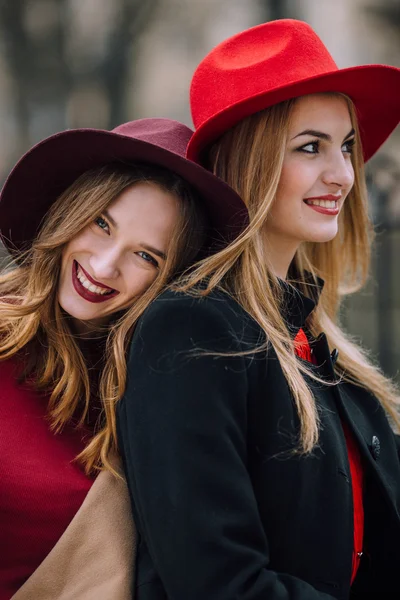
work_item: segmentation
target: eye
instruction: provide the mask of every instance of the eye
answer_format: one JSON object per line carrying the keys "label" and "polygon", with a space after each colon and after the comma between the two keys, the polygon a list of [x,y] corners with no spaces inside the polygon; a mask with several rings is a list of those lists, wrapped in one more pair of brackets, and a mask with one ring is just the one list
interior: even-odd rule
{"label": "eye", "polygon": [[342,152],[349,153],[347,154],[352,154],[355,143],[355,138],[352,139],[347,141],[342,145]]}
{"label": "eye", "polygon": [[139,256],[145,261],[153,265],[157,268],[159,267],[159,264],[158,263],[151,255],[144,251],[140,251],[136,253]]}
{"label": "eye", "polygon": [[307,143],[309,144],[304,145],[297,149],[297,151],[302,152],[308,154],[317,154],[319,151],[319,141],[314,141],[312,142]]}
{"label": "eye", "polygon": [[94,220],[94,222],[98,227],[102,229],[108,234],[110,233],[110,229],[108,223],[101,215]]}

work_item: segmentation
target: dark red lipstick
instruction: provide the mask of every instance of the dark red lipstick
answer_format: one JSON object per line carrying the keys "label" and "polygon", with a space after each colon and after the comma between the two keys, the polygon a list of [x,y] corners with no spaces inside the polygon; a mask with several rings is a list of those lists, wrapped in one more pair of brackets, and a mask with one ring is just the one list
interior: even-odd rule
{"label": "dark red lipstick", "polygon": [[[94,280],[77,261],[74,260],[72,268],[72,280],[75,291],[83,298],[88,301],[94,303],[99,303],[104,302],[113,298],[119,294],[119,292],[110,287],[103,284]],[[102,295],[91,291],[84,287],[77,276],[78,268],[80,268],[86,277],[92,284],[111,291]]]}

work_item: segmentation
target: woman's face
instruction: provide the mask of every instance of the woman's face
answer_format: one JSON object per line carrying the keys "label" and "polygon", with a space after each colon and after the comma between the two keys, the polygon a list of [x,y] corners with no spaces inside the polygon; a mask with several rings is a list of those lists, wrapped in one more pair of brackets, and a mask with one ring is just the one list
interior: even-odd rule
{"label": "woman's face", "polygon": [[271,209],[266,226],[267,235],[270,245],[280,247],[285,244],[295,251],[301,242],[326,242],[335,237],[338,231],[338,216],[354,182],[354,174],[351,157],[354,132],[346,100],[339,96],[311,95],[302,97],[295,104],[289,126],[287,144],[284,159],[282,173],[275,201]]}
{"label": "woman's face", "polygon": [[156,278],[166,259],[169,245],[179,213],[179,200],[172,194],[165,191],[155,184],[144,182],[140,182],[125,189],[108,208],[69,242],[63,250],[59,286],[59,305],[74,319],[77,330],[84,331],[98,325],[106,324],[112,314],[132,305],[136,298],[140,297]]}

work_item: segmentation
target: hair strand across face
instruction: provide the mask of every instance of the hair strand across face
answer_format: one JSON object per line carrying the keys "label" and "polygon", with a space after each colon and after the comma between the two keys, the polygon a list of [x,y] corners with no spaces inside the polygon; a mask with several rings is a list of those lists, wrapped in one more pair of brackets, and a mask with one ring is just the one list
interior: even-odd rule
{"label": "hair strand across face", "polygon": [[[49,415],[51,427],[59,432],[67,422],[73,419],[83,426],[89,415],[91,405],[97,395],[100,411],[93,437],[79,457],[88,472],[94,469],[106,468],[117,474],[109,457],[116,449],[115,411],[117,402],[124,392],[126,377],[126,352],[137,320],[147,307],[163,290],[175,274],[185,269],[194,261],[205,241],[207,223],[201,207],[201,202],[194,191],[178,176],[167,170],[149,165],[111,165],[87,172],[77,179],[52,206],[32,247],[6,272],[0,276],[0,361],[21,355],[24,368],[21,377],[49,395]],[[62,251],[68,242],[99,215],[129,186],[143,181],[154,184],[176,196],[179,201],[180,213],[171,240],[166,261],[155,280],[140,298],[136,299],[130,308],[115,315],[109,328],[103,331],[104,345],[100,364],[94,369],[84,352],[78,338],[72,333],[67,316],[58,304],[58,288]]]}
{"label": "hair strand across face", "polygon": [[[293,99],[278,104],[244,119],[220,138],[208,151],[208,167],[226,182],[244,199],[250,214],[250,225],[237,240],[221,251],[205,260],[176,284],[174,289],[204,295],[219,287],[234,297],[255,320],[265,333],[267,342],[258,351],[271,344],[276,352],[297,407],[301,423],[301,451],[310,452],[318,441],[319,419],[313,396],[301,373],[306,373],[313,379],[318,379],[295,355],[294,346],[282,316],[282,288],[272,269],[266,249],[263,225],[267,220],[278,189],[286,146],[290,118],[297,99]],[[289,282],[297,286],[306,295],[310,295],[310,279],[317,286],[318,276],[326,281],[318,306],[308,322],[314,336],[324,331],[331,349],[336,348],[339,353],[336,369],[341,378],[366,388],[378,397],[399,428],[400,427],[398,390],[394,386],[340,327],[337,322],[341,303],[345,295],[359,290],[368,277],[373,230],[368,214],[368,203],[363,166],[362,148],[355,110],[351,100],[341,94],[327,94],[346,98],[356,139],[352,160],[355,176],[354,184],[346,199],[339,221],[339,233],[331,242],[301,244],[292,262]],[[199,290],[198,283],[207,280],[208,286]]]}

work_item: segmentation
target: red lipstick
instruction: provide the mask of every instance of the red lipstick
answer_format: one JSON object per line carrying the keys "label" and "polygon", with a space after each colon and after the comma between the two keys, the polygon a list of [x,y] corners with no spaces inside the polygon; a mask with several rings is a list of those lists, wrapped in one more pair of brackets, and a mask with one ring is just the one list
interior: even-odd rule
{"label": "red lipstick", "polygon": [[327,208],[319,206],[306,204],[308,205],[307,206],[317,212],[328,215],[332,216],[336,216],[339,212],[339,208],[338,207],[334,208]]}
{"label": "red lipstick", "polygon": [[341,195],[337,195],[327,194],[329,195],[323,195],[314,197],[310,197],[304,199],[306,200],[322,200],[339,201],[341,197]]}
{"label": "red lipstick", "polygon": [[[88,301],[94,303],[99,303],[104,302],[114,297],[120,293],[107,285],[101,284],[97,282],[81,267],[75,259],[72,267],[72,280],[75,291],[83,298]],[[93,285],[97,285],[100,287],[105,288],[112,291],[108,293],[102,295],[92,292],[83,286],[79,279],[77,275],[78,267],[81,269],[87,278]]]}
{"label": "red lipstick", "polygon": [[[336,216],[339,212],[339,208],[338,203],[341,198],[341,195],[326,194],[328,195],[324,195],[315,197],[304,198],[304,203],[310,208],[319,213],[331,216]],[[321,200],[334,201],[336,206],[332,207],[327,207],[315,205],[307,202],[313,200]]]}

